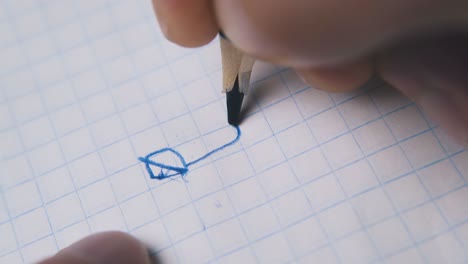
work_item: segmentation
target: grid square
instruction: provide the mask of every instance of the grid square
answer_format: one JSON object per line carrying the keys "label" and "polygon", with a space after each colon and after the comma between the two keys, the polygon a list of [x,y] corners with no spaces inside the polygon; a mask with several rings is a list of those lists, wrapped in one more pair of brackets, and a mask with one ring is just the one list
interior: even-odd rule
{"label": "grid square", "polygon": [[298,183],[293,174],[288,164],[287,163],[283,163],[274,167],[258,175],[257,176],[264,190],[266,195],[270,198],[276,197],[293,189],[297,187]]}
{"label": "grid square", "polygon": [[201,134],[206,134],[218,130],[226,126],[226,108],[225,104],[219,101],[215,101],[204,106],[192,112],[192,115]]}
{"label": "grid square", "polygon": [[423,169],[419,172],[420,177],[430,193],[433,198],[454,189],[464,184],[464,180],[460,176],[450,161],[451,160],[444,160]]}
{"label": "grid square", "polygon": [[146,95],[144,89],[141,84],[137,81],[130,81],[122,84],[112,89],[111,93],[117,107],[121,111],[130,108],[128,107],[139,105],[147,100]]}
{"label": "grid square", "polygon": [[119,36],[115,33],[111,33],[113,34],[106,35],[98,38],[92,41],[91,45],[96,55],[96,60],[102,62],[115,58],[121,55],[125,52],[125,49],[120,41]]}
{"label": "grid square", "polygon": [[465,251],[456,240],[452,233],[447,233],[437,237],[426,242],[420,246],[422,253],[431,263],[462,263],[465,259]]}
{"label": "grid square", "polygon": [[33,92],[19,98],[14,101],[11,106],[12,113],[15,119],[18,124],[34,118],[44,114],[45,112],[44,106],[41,100],[39,93]]}
{"label": "grid square", "polygon": [[243,135],[242,133],[241,141],[244,146],[251,146],[262,140],[269,138],[273,135],[272,131],[270,127],[266,121],[266,119],[262,113],[257,113],[250,116],[244,121],[242,129]]}
{"label": "grid square", "polygon": [[386,218],[390,216],[395,212],[392,205],[381,188],[377,188],[366,193],[360,195],[351,200],[357,214],[358,214],[362,224],[367,225],[373,224]]}
{"label": "grid square", "polygon": [[84,213],[82,209],[80,200],[76,193],[72,193],[55,201],[51,203],[46,206],[49,221],[54,231],[62,229],[70,225],[78,222],[84,219]]}
{"label": "grid square", "polygon": [[14,98],[16,99],[22,96],[25,96],[34,91],[37,87],[34,79],[29,69],[24,69],[26,70],[21,70],[15,71],[4,76],[0,80],[0,84],[1,82],[3,92],[7,98],[13,99]]}
{"label": "grid square", "polygon": [[78,104],[73,104],[55,112],[50,115],[50,118],[54,126],[55,131],[58,137],[62,136],[75,130],[85,125],[86,123],[82,112]]}
{"label": "grid square", "polygon": [[282,162],[285,158],[279,147],[276,143],[276,138],[271,138],[264,141],[258,143],[250,147],[247,151],[250,160],[254,168],[258,173],[272,167]]}
{"label": "grid square", "polygon": [[104,11],[95,12],[95,13],[90,16],[88,16],[84,19],[82,21],[84,25],[84,27],[88,35],[89,36],[87,37],[92,39],[106,34],[106,33],[110,33],[113,29],[112,19],[109,13],[110,12]]}
{"label": "grid square", "polygon": [[57,232],[55,232],[55,235],[59,249],[62,249],[83,238],[89,235],[90,233],[89,227],[86,221],[81,221],[77,223],[65,228],[64,229]]}
{"label": "grid square", "polygon": [[308,120],[308,124],[311,130],[318,142],[322,143],[330,140],[346,133],[348,129],[343,119],[340,115],[337,109],[334,108],[323,112],[315,116]]}
{"label": "grid square", "polygon": [[173,76],[168,67],[162,67],[150,72],[146,74],[141,77],[142,82],[145,89],[149,98],[155,98],[161,95],[166,94],[177,89],[177,84]]}
{"label": "grid square", "polygon": [[73,103],[75,99],[74,94],[73,88],[70,82],[67,80],[60,82],[56,83],[44,90],[42,94],[45,105],[50,112],[58,110],[69,105]]}
{"label": "grid square", "polygon": [[106,78],[108,84],[112,86],[118,85],[135,77],[135,70],[132,63],[131,63],[130,59],[125,56],[122,56],[103,64],[102,67],[103,73]]}
{"label": "grid square", "polygon": [[[97,69],[92,69],[76,76],[72,80],[72,82],[77,98],[82,99],[88,97],[97,93],[105,89],[106,89],[106,84],[102,76]],[[86,102],[82,102],[83,110],[86,110]],[[108,104],[103,105],[107,106]]]}
{"label": "grid square", "polygon": [[199,136],[194,122],[189,115],[183,115],[183,116],[173,119],[168,122],[163,124],[162,127],[165,133],[164,133],[169,146],[176,146],[182,143],[184,143],[195,138]]}
{"label": "grid square", "polygon": [[83,155],[88,154],[94,151],[95,149],[92,138],[90,132],[88,128],[84,128],[66,135],[60,139],[60,143],[66,160],[73,160]]}
{"label": "grid square", "polygon": [[308,198],[311,203],[312,207],[317,210],[322,210],[335,204],[341,201],[346,198],[340,185],[334,175],[329,174],[314,181],[304,187],[304,191]]}
{"label": "grid square", "polygon": [[64,164],[63,156],[62,152],[58,143],[56,142],[52,142],[45,145],[39,147],[29,152],[28,155],[33,169],[36,176],[39,176],[52,169],[60,166]]}
{"label": "grid square", "polygon": [[312,254],[308,255],[301,259],[299,263],[303,264],[312,263],[321,263],[334,264],[338,264],[339,262],[336,255],[331,249],[330,247],[324,247],[317,251],[314,251]]}
{"label": "grid square", "polygon": [[9,130],[4,132],[0,132],[0,153],[3,160],[7,157],[12,157],[22,152],[23,148],[19,134],[20,135],[18,130],[14,129],[15,130]]}
{"label": "grid square", "polygon": [[95,57],[93,56],[93,52],[88,45],[82,45],[66,52],[62,55],[64,63],[66,70],[69,75],[73,75],[78,74],[96,65]]}
{"label": "grid square", "polygon": [[210,193],[220,190],[223,186],[220,177],[219,178],[215,168],[213,164],[208,164],[196,169],[195,169],[190,172],[190,176],[189,183],[187,186],[192,198],[196,200],[201,197]]}
{"label": "grid square", "polygon": [[370,97],[366,93],[356,97],[339,105],[338,109],[351,130],[352,129],[361,126],[373,120],[377,119],[380,115]]}
{"label": "grid square", "polygon": [[161,214],[164,215],[170,212],[187,204],[191,201],[187,188],[183,182],[175,181],[168,181],[153,190],[153,194],[155,198],[158,202],[158,206]]}
{"label": "grid square", "polygon": [[[6,255],[2,255],[0,258],[0,263],[5,263],[18,264],[22,264],[23,262],[23,257],[21,256],[19,251],[15,251]],[[2,12],[1,10],[0,12]]]}
{"label": "grid square", "polygon": [[413,207],[426,201],[429,199],[428,195],[420,182],[418,178],[415,174],[411,174],[396,181],[387,184],[385,187],[389,195],[394,202],[397,208],[401,211]]}
{"label": "grid square", "polygon": [[105,231],[128,231],[124,221],[122,213],[117,206],[112,208],[108,209],[88,218],[88,222],[92,233],[100,232]]}
{"label": "grid square", "polygon": [[405,222],[408,227],[409,231],[413,236],[416,241],[421,241],[446,229],[447,228],[447,224],[442,217],[437,209],[433,203],[427,203],[423,205],[412,210],[407,212],[402,216]]}
{"label": "grid square", "polygon": [[[259,262],[262,263],[285,263],[291,261],[293,258],[293,254],[290,249],[287,241],[281,233],[279,233],[272,236],[266,238],[256,243],[253,247]],[[271,250],[274,248],[276,250]]]}
{"label": "grid square", "polygon": [[464,205],[468,198],[468,187],[465,186],[444,196],[437,201],[437,205],[442,209],[443,214],[447,219],[451,225],[453,225],[464,222],[468,219],[468,208]]}
{"label": "grid square", "polygon": [[35,79],[40,86],[44,87],[48,85],[65,79],[65,74],[64,69],[62,64],[57,57],[52,57],[40,63],[36,64],[32,66],[32,70],[35,77]]}
{"label": "grid square", "polygon": [[154,126],[132,136],[131,137],[131,143],[134,148],[136,153],[140,156],[144,156],[152,152],[157,149],[160,149],[168,146],[163,132],[160,126]]}
{"label": "grid square", "polygon": [[371,242],[364,232],[359,232],[341,240],[337,243],[336,248],[341,259],[349,263],[370,263],[378,258],[377,252],[372,245]]}
{"label": "grid square", "polygon": [[12,115],[11,115],[7,105],[2,103],[2,105],[0,105],[0,131],[9,129],[10,128],[13,126],[13,120]]}
{"label": "grid square", "polygon": [[406,141],[401,144],[403,150],[414,168],[419,168],[423,166],[433,162],[441,159],[445,157],[445,153],[435,137],[431,131],[430,131],[416,137],[412,138]]}
{"label": "grid square", "polygon": [[179,86],[181,86],[197,79],[204,75],[203,67],[199,61],[196,55],[186,55],[182,59],[176,60],[169,64],[169,66],[173,73],[173,76],[177,76],[176,81]]}
{"label": "grid square", "polygon": [[305,90],[294,95],[294,98],[298,106],[301,111],[304,118],[309,118],[321,113],[325,111],[334,106],[332,101],[327,93],[323,91],[311,88]]}
{"label": "grid square", "polygon": [[10,72],[21,67],[25,65],[27,60],[25,54],[20,50],[19,46],[15,45],[10,47],[3,49],[0,52],[0,57],[1,61],[7,61],[10,63],[4,63],[0,64],[0,72],[3,76],[6,73]]}
{"label": "grid square", "polygon": [[51,231],[46,214],[44,208],[39,208],[35,210],[16,218],[13,222],[14,226],[19,243],[21,247],[43,237],[49,235]]}
{"label": "grid square", "polygon": [[161,122],[167,121],[174,118],[187,113],[188,111],[180,93],[176,90],[174,92],[158,97],[154,100],[152,104],[158,117]]}
{"label": "grid square", "polygon": [[456,228],[455,229],[454,233],[459,240],[465,245],[465,248],[468,244],[468,223],[466,223]]}
{"label": "grid square", "polygon": [[237,219],[233,219],[215,226],[207,230],[208,236],[212,244],[215,255],[218,256],[225,254],[232,251],[236,251],[247,242],[244,232],[242,228]]}
{"label": "grid square", "polygon": [[139,166],[134,166],[123,170],[111,176],[109,179],[116,198],[119,201],[123,201],[129,198],[138,194],[142,193],[148,189],[145,179],[146,175],[145,176]]}
{"label": "grid square", "polygon": [[105,171],[99,157],[96,153],[92,153],[71,162],[68,165],[70,169],[70,175],[73,181],[77,188],[81,188],[102,178],[106,176]]}
{"label": "grid square", "polygon": [[328,242],[326,235],[320,226],[316,218],[309,218],[291,227],[285,230],[285,232],[289,242],[292,244],[292,248],[295,256],[304,256],[309,252],[318,248],[324,245]]}
{"label": "grid square", "polygon": [[398,264],[408,262],[406,263],[421,264],[426,263],[422,258],[420,253],[415,248],[411,248],[402,252],[400,252],[395,255],[390,256],[390,257],[385,259],[386,263],[391,264]]}
{"label": "grid square", "polygon": [[386,125],[383,121],[379,119],[355,130],[353,134],[354,134],[356,140],[364,154],[367,155],[374,153],[382,149],[395,143],[395,140]]}
{"label": "grid square", "polygon": [[227,191],[236,210],[239,213],[243,212],[259,205],[265,202],[266,198],[261,187],[256,178],[251,178],[234,185],[230,187]]}
{"label": "grid square", "polygon": [[17,248],[17,244],[14,230],[11,224],[12,223],[5,223],[0,225],[0,237],[3,237],[0,241],[0,255],[2,256],[16,249]]}
{"label": "grid square", "polygon": [[43,259],[53,254],[57,251],[57,246],[56,248],[55,240],[53,236],[49,236],[47,237],[42,239],[24,247],[21,249],[21,253],[23,257],[24,262],[27,263],[32,263],[37,260]]}
{"label": "grid square", "polygon": [[146,72],[151,70],[162,66],[166,64],[167,62],[161,50],[157,46],[149,45],[151,46],[141,49],[137,50],[133,55],[133,59],[135,67],[138,72]]}
{"label": "grid square", "polygon": [[105,148],[99,151],[102,158],[102,162],[108,174],[113,174],[120,170],[124,169],[128,167],[137,163],[137,160],[135,156],[131,145],[128,140],[122,140]]}
{"label": "grid square", "polygon": [[18,184],[26,181],[33,178],[34,174],[33,174],[26,158],[23,154],[10,159],[4,160],[0,163],[0,175],[12,175],[14,172],[14,177],[10,176],[2,177],[1,183],[2,187],[6,189]]}
{"label": "grid square", "polygon": [[48,116],[45,117],[42,117],[35,119],[20,126],[20,131],[23,143],[26,149],[29,149],[34,147],[45,143],[51,140],[55,137],[53,129]]}
{"label": "grid square", "polygon": [[278,217],[279,221],[282,226],[287,226],[296,222],[300,220],[313,213],[313,212],[305,195],[301,190],[294,190],[272,201],[271,202],[271,206],[275,211]]}
{"label": "grid square", "polygon": [[[59,198],[64,195],[73,191],[74,190],[73,183],[69,175],[66,167],[62,167],[47,173],[36,180],[37,181],[37,185],[41,193],[42,198],[44,199],[44,203],[47,203],[51,201]],[[61,188],[57,188],[58,185]]]}
{"label": "grid square", "polygon": [[315,148],[301,155],[290,160],[289,161],[296,176],[299,180],[302,183],[306,182],[310,180],[315,179],[328,173],[331,171],[327,161],[324,156],[321,152],[319,148]]}
{"label": "grid square", "polygon": [[278,142],[286,157],[290,158],[304,152],[309,149],[316,146],[317,144],[314,138],[309,129],[305,123],[301,123],[288,129],[276,135]]}
{"label": "grid square", "polygon": [[188,205],[178,209],[163,217],[166,224],[166,227],[173,242],[182,240],[199,231],[203,230],[204,228],[197,215],[196,211],[192,205]]}
{"label": "grid square", "polygon": [[281,131],[301,122],[303,119],[294,102],[292,98],[289,98],[274,104],[264,110],[264,112],[268,122],[272,129],[274,133]]}
{"label": "grid square", "polygon": [[373,171],[369,164],[366,160],[361,160],[351,164],[335,172],[336,175],[341,183],[342,187],[348,196],[352,196],[370,189],[378,185],[379,183]]}
{"label": "grid square", "polygon": [[386,116],[385,120],[396,139],[399,141],[409,138],[429,128],[426,122],[416,106],[415,105],[411,105],[392,113]]}
{"label": "grid square", "polygon": [[104,180],[101,180],[86,187],[80,190],[79,191],[79,195],[82,202],[83,207],[87,216],[93,215],[101,211],[111,207],[115,204],[115,199],[112,188],[108,181]]}
{"label": "grid square", "polygon": [[49,3],[48,5],[44,7],[45,15],[48,27],[54,27],[64,25],[77,18],[76,10],[72,5],[62,1],[54,1],[53,3]]}
{"label": "grid square", "polygon": [[411,245],[412,243],[408,234],[401,222],[398,218],[392,218],[369,228],[369,232],[375,244],[378,249],[383,255],[387,255],[392,254],[401,250]]}
{"label": "grid square", "polygon": [[[349,204],[346,202],[330,208],[319,214],[319,219],[322,224],[328,232],[329,235],[333,238],[338,238],[350,233],[362,227],[358,217]],[[347,219],[347,221],[342,221],[343,219]]]}
{"label": "grid square", "polygon": [[387,182],[400,176],[410,172],[412,170],[411,166],[399,146],[394,146],[383,150],[369,157],[368,160],[374,171],[379,178],[383,182]]}
{"label": "grid square", "polygon": [[[238,152],[224,158],[214,161],[216,167],[224,185],[227,186],[240,181],[244,179],[248,178],[254,175],[254,171],[247,156],[244,152]],[[232,169],[234,165],[237,169]]]}
{"label": "grid square", "polygon": [[230,200],[224,191],[220,191],[209,195],[197,201],[195,205],[196,209],[200,216],[203,225],[210,227],[228,219],[234,216],[235,212]]}
{"label": "grid square", "polygon": [[9,211],[12,218],[34,209],[41,205],[41,198],[34,181],[29,181],[20,185],[19,185],[7,190],[4,194],[4,198],[7,204],[8,211]]}
{"label": "grid square", "polygon": [[[29,36],[37,34],[42,32],[47,28],[39,12],[31,12],[24,16],[20,16],[13,20],[14,22],[13,26],[17,31],[17,37],[23,39]],[[24,12],[28,9],[33,7],[31,6],[22,10],[15,10],[14,6],[18,5],[10,5],[10,8],[13,7],[13,13],[18,12],[17,14]]]}
{"label": "grid square", "polygon": [[111,94],[107,92],[103,92],[93,96],[83,101],[82,101],[81,105],[86,118],[88,122],[94,122],[116,112],[115,108]]}
{"label": "grid square", "polygon": [[31,39],[27,39],[29,40],[24,42],[22,48],[25,50],[28,57],[28,60],[32,63],[39,61],[48,57],[49,56],[53,55],[56,51],[49,36],[44,34],[40,35]]}
{"label": "grid square", "polygon": [[146,22],[132,24],[127,26],[123,28],[118,32],[127,50],[135,50],[146,47],[157,41],[157,34],[159,33],[162,35],[159,30],[155,30],[157,23],[145,21]]}
{"label": "grid square", "polygon": [[113,116],[97,122],[92,125],[91,128],[93,135],[94,141],[97,147],[100,148],[109,145],[118,141],[126,137],[126,132],[123,124],[119,116],[115,115]]}
{"label": "grid square", "polygon": [[154,219],[159,215],[156,209],[156,205],[150,192],[146,192],[131,199],[121,204],[121,209],[128,227],[131,230],[136,228]]}
{"label": "grid square", "polygon": [[280,226],[275,215],[273,211],[269,205],[263,205],[252,210],[240,216],[239,218],[243,227],[244,227],[247,235],[250,241],[254,241],[262,238],[279,230]]}
{"label": "grid square", "polygon": [[71,23],[62,25],[58,28],[54,30],[51,30],[50,34],[54,40],[56,47],[62,51],[67,50],[76,46],[84,43],[85,39],[85,34],[83,29],[81,26],[81,21],[74,21]]}
{"label": "grid square", "polygon": [[157,219],[140,227],[133,231],[132,230],[133,235],[134,235],[148,247],[152,250],[162,249],[170,246],[171,242],[169,238],[163,222],[161,219]]}
{"label": "grid square", "polygon": [[203,77],[196,80],[182,87],[181,88],[181,93],[183,96],[188,107],[192,110],[196,109],[205,105],[212,102],[217,99],[217,94],[215,94],[214,89],[210,81],[207,77]]}
{"label": "grid square", "polygon": [[339,168],[344,166],[352,162],[354,162],[361,158],[362,158],[362,154],[352,135],[350,134],[346,134],[323,145],[323,150],[325,155],[333,168]]}
{"label": "grid square", "polygon": [[212,252],[210,243],[209,243],[205,233],[199,233],[182,241],[175,246],[177,252],[180,259],[182,263],[206,263],[214,257]]}

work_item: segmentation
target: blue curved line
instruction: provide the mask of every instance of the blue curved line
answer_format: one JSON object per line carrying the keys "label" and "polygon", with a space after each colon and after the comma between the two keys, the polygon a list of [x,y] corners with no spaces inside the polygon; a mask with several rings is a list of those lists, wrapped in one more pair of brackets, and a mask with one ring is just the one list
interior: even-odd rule
{"label": "blue curved line", "polygon": [[[149,154],[144,157],[139,157],[138,160],[145,163],[145,167],[151,179],[156,179],[161,180],[165,179],[179,175],[182,177],[186,175],[190,166],[195,164],[207,158],[215,153],[220,151],[236,143],[240,139],[241,133],[239,126],[235,126],[237,134],[234,140],[231,141],[211,151],[199,158],[187,163],[184,158],[180,153],[175,150],[171,148],[164,148],[153,152]],[[158,162],[150,159],[153,157],[166,152],[170,152],[176,156],[179,160],[182,166],[174,166]],[[160,168],[159,174],[155,175],[151,167],[152,166]],[[168,170],[165,172],[162,170]]]}

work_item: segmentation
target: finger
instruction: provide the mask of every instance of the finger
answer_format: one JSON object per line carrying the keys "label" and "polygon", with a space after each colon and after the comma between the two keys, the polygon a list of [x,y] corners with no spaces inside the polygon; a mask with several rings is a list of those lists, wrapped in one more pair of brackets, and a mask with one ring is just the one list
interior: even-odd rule
{"label": "finger", "polygon": [[431,118],[442,126],[454,139],[463,144],[468,144],[468,78],[466,72],[468,68],[468,40],[464,37],[451,37],[434,39],[401,47],[388,52],[378,59],[378,65],[377,69],[382,78],[411,98],[423,108]]}
{"label": "finger", "polygon": [[200,46],[208,43],[215,37],[218,31],[218,28],[213,11],[212,5],[210,0],[153,0],[153,6],[161,28],[166,37],[171,41],[183,46],[190,47]]}
{"label": "finger", "polygon": [[129,264],[133,263],[138,264],[151,264],[147,249],[136,239],[126,233],[118,232],[104,232],[87,237],[58,252],[55,256],[41,262],[40,264],[98,264],[102,263]]}
{"label": "finger", "polygon": [[368,59],[348,64],[332,67],[314,67],[302,69],[295,69],[304,82],[312,87],[331,92],[344,92],[356,89],[360,87],[370,79],[373,73],[373,63]]}
{"label": "finger", "polygon": [[355,60],[400,40],[414,37],[418,34],[425,34],[444,31],[453,28],[468,30],[468,17],[466,13],[468,6],[468,1],[449,0],[445,1],[431,1],[423,0],[401,1],[386,0],[380,1],[352,0],[348,1],[334,0],[301,0],[287,1],[275,0],[269,1],[263,0],[218,0],[213,2],[218,23],[229,38],[241,49],[262,59],[273,60],[290,67],[305,67],[327,65],[334,65]]}

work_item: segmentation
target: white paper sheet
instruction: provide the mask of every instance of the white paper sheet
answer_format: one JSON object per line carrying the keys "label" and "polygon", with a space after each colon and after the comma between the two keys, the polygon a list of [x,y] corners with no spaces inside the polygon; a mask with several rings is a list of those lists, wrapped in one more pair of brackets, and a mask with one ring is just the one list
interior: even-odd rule
{"label": "white paper sheet", "polygon": [[137,158],[167,146],[177,150],[189,162],[234,139],[235,131],[226,122],[225,98],[221,91],[221,71],[218,41],[198,49],[184,49],[171,44],[163,38],[156,23],[149,0],[122,0],[114,1],[76,0],[32,1],[3,0],[0,7],[0,263],[32,263],[89,234],[105,230],[121,230],[129,232],[146,242],[164,263],[280,263],[291,262],[314,263],[464,263],[468,261],[468,187],[468,154],[460,147],[450,142],[440,129],[428,119],[420,109],[391,89],[381,84],[370,85],[369,89],[350,94],[329,94],[303,85],[293,71],[261,63],[255,66],[253,88],[244,105],[247,114],[241,125],[242,135],[238,143],[191,167],[184,181],[179,177],[161,181],[150,179],[144,165]]}

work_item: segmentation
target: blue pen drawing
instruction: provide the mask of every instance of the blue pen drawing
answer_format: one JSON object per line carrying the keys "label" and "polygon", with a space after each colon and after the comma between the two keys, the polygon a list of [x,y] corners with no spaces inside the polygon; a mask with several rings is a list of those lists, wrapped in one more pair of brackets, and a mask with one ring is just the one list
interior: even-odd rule
{"label": "blue pen drawing", "polygon": [[[186,162],[183,156],[177,151],[171,148],[164,148],[156,151],[149,154],[144,157],[139,157],[138,160],[145,163],[146,169],[151,179],[163,180],[169,178],[176,176],[180,176],[183,178],[189,172],[189,167],[207,158],[213,154],[222,150],[236,143],[240,138],[241,132],[238,126],[233,126],[236,130],[237,134],[235,138],[231,141],[209,152],[201,157],[190,162]],[[176,165],[170,165],[156,160],[157,157],[165,154],[173,155],[178,162],[176,162]],[[159,168],[159,173],[157,174],[154,173],[152,167]]]}

